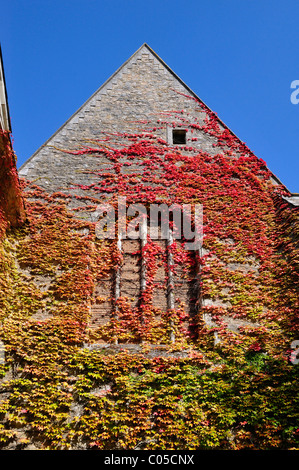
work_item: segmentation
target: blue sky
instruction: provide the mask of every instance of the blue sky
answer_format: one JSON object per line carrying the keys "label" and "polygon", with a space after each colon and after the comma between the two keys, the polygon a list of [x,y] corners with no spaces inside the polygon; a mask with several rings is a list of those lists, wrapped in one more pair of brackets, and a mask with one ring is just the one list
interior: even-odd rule
{"label": "blue sky", "polygon": [[226,124],[259,157],[265,160],[271,171],[293,192],[299,192],[299,104],[291,103],[291,83],[299,78],[299,0],[190,0],[185,2],[174,0],[0,0],[0,38],[4,63],[15,150],[19,166],[41,146],[145,41],[173,70]]}

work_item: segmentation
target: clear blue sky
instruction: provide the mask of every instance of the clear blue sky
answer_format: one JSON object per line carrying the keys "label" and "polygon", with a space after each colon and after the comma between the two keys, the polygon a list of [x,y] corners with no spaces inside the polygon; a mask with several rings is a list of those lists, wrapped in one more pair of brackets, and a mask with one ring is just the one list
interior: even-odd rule
{"label": "clear blue sky", "polygon": [[4,62],[15,150],[19,166],[41,145],[116,71],[145,41],[227,125],[259,157],[265,160],[271,171],[293,192],[299,192],[299,105],[291,104],[291,82],[299,79],[299,0],[291,0],[166,0],[0,0],[0,37]]}

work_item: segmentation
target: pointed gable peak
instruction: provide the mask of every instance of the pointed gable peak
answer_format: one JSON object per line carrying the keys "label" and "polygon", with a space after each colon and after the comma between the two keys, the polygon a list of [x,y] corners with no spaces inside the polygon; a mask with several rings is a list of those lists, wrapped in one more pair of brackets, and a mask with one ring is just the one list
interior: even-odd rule
{"label": "pointed gable peak", "polygon": [[161,64],[168,72],[172,74],[172,75],[186,90],[198,100],[203,103],[202,101],[190,88],[166,63],[147,43],[143,43],[140,47],[118,70],[121,70],[123,66],[141,54],[145,53],[149,54]]}
{"label": "pointed gable peak", "polygon": [[[182,92],[186,92],[196,99],[202,102],[196,95],[173,71],[161,58],[147,43],[143,43],[106,81],[82,104],[82,105],[38,150],[20,167],[20,172],[24,166],[44,148],[49,145],[55,145],[57,139],[60,140],[60,136],[66,133],[70,127],[84,119],[85,115],[92,109],[94,109],[94,105],[100,101],[102,96],[110,92],[113,87],[124,87],[124,83],[123,76],[127,76],[130,70],[133,66],[137,67],[137,70],[141,68],[141,64],[152,61],[148,68],[148,72],[153,69],[152,64],[153,62],[160,67],[160,78],[162,71],[170,77],[171,77],[173,85],[177,84],[180,88]],[[144,87],[145,92],[146,87]]]}
{"label": "pointed gable peak", "polygon": [[[202,111],[200,118],[201,122],[208,115],[219,125],[219,129],[225,130],[246,148],[242,142],[194,92],[173,71],[147,43],[143,43],[116,71],[29,159],[20,167],[20,174],[24,176],[37,173],[36,169],[40,161],[47,161],[47,167],[53,159],[52,149],[56,147],[60,149],[74,149],[86,142],[100,139],[104,134],[135,133],[138,124],[147,122],[150,127],[155,128],[161,117],[164,122],[164,128],[160,127],[160,137],[172,144],[171,127],[162,117],[176,110],[182,110],[188,116],[194,116]],[[201,150],[212,152],[216,151],[212,136],[206,135],[202,132],[198,139],[192,139],[192,145]]]}
{"label": "pointed gable peak", "polygon": [[[99,139],[103,133],[118,133],[135,132],[137,122],[150,122],[154,128],[163,114],[173,110],[182,110],[191,116],[198,111],[198,104],[202,104],[203,113],[212,112],[204,102],[186,85],[147,43],[143,43],[116,71],[37,151],[20,167],[20,174],[24,174],[29,162],[33,164],[32,159],[36,162],[41,158],[46,159],[52,158],[50,154],[50,147],[66,148],[75,147],[83,141]],[[165,124],[165,129],[161,130],[161,138],[171,142],[169,127]],[[215,115],[221,127],[229,130],[233,134],[221,120]]]}

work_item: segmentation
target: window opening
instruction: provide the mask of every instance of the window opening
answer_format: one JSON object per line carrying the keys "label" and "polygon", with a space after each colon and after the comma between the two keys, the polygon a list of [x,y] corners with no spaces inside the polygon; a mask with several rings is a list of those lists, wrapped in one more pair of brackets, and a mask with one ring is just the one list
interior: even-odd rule
{"label": "window opening", "polygon": [[178,129],[173,129],[172,133],[173,139],[173,144],[186,144],[186,135],[187,131],[186,130]]}

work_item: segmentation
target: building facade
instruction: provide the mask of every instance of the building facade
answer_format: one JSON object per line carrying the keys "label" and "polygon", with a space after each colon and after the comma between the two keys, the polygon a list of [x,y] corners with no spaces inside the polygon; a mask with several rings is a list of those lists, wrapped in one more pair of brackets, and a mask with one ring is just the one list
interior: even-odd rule
{"label": "building facade", "polygon": [[[244,205],[249,204],[255,190],[252,186],[266,184],[268,193],[282,186],[278,179],[252,153],[149,47],[145,44],[20,168],[20,176],[34,182],[48,194],[60,194],[68,209],[72,210],[85,221],[96,222],[98,204],[106,202],[115,205],[119,197],[125,198],[127,207],[133,203],[142,203],[149,209],[150,204],[201,204],[205,216],[219,217],[228,210],[220,196],[225,192],[222,179],[227,179],[224,200],[234,200],[233,205],[242,204],[241,193],[245,196]],[[203,246],[200,253],[184,251],[182,239],[175,241],[176,257],[181,259],[176,268],[170,267],[169,240],[153,240],[153,246],[160,255],[156,255],[155,275],[146,281],[151,270],[147,267],[141,241],[125,239],[118,250],[122,259],[117,269],[113,265],[110,272],[96,282],[91,307],[90,325],[96,327],[106,325],[116,314],[116,302],[126,298],[131,309],[140,309],[147,282],[152,307],[157,315],[168,310],[182,308],[190,324],[188,328],[195,334],[197,321],[205,320],[211,327],[213,323],[209,309],[228,310],[228,323],[234,331],[238,326],[250,322],[250,318],[237,320],[229,319],[229,311],[234,310],[226,286],[214,298],[203,290],[200,274],[202,256],[209,257],[210,250]],[[258,276],[261,261],[252,249],[239,262],[233,259],[225,266],[229,273],[237,271],[239,276]],[[223,227],[218,234],[218,242],[225,247],[235,247],[237,242],[229,227]],[[216,165],[216,175],[207,175],[210,170]],[[204,194],[208,187],[216,193]],[[219,188],[212,180],[219,177]],[[237,167],[243,162],[245,173]],[[227,173],[220,170],[225,164]],[[264,225],[266,221],[256,221]]]}
{"label": "building facade", "polygon": [[298,201],[268,168],[164,62],[148,45],[144,44],[55,134],[22,165],[19,172],[27,219],[22,227],[8,232],[0,254],[0,308],[2,357],[0,390],[1,444],[4,449],[154,449],[159,450],[296,448],[296,357],[295,351],[298,329]]}

